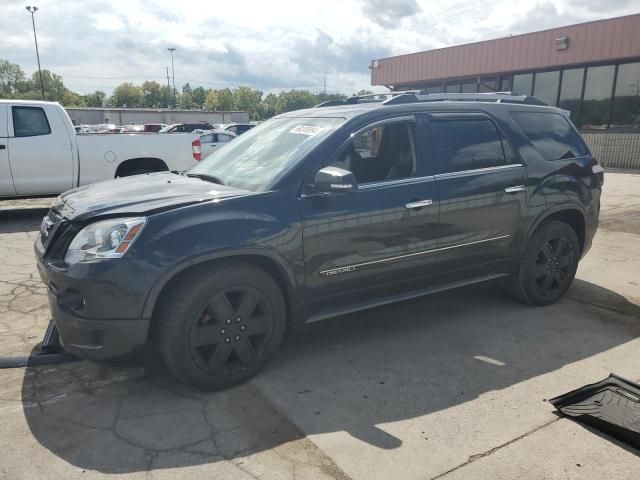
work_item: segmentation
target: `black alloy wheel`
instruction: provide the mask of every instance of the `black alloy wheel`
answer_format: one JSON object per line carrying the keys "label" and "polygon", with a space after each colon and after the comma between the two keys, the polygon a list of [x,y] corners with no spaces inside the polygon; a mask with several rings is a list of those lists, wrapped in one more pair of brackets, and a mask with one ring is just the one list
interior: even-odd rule
{"label": "black alloy wheel", "polygon": [[521,302],[533,305],[548,305],[560,299],[569,288],[575,276],[580,258],[580,244],[575,230],[567,223],[552,220],[546,222],[539,226],[528,242],[516,271],[506,279],[507,289],[511,295]]}
{"label": "black alloy wheel", "polygon": [[234,286],[218,292],[211,297],[196,316],[191,328],[190,341],[190,350],[196,363],[204,370],[216,374],[232,374],[245,369],[264,353],[267,339],[274,329],[272,309],[263,293],[251,286]]}
{"label": "black alloy wheel", "polygon": [[575,263],[575,254],[571,244],[565,236],[561,235],[555,235],[547,240],[539,249],[536,256],[536,261],[533,270],[533,276],[536,287],[541,294],[545,296],[552,296],[556,295],[558,291],[563,291],[573,278],[571,273]]}
{"label": "black alloy wheel", "polygon": [[215,264],[203,264],[180,276],[157,308],[158,315],[154,319],[153,338],[165,364],[173,374],[186,383],[205,390],[219,390],[242,382],[255,375],[264,366],[280,345],[286,329],[287,310],[283,293],[276,281],[265,271],[251,264],[229,260]]}

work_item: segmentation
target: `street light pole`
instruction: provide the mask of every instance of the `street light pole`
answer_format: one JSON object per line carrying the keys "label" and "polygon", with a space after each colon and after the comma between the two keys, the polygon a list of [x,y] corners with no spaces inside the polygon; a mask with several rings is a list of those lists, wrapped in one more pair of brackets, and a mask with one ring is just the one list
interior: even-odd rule
{"label": "street light pole", "polygon": [[35,25],[34,14],[39,8],[35,6],[26,6],[26,10],[30,12],[32,17],[32,22],[34,37],[36,51],[38,67],[40,83],[42,98],[42,100],[45,100],[45,96],[43,82],[41,69],[39,55]]}
{"label": "street light pole", "polygon": [[174,65],[174,53],[176,49],[176,48],[171,47],[167,49],[170,51],[171,55],[172,76],[173,89],[174,107],[175,109],[177,105],[176,96],[175,80]]}

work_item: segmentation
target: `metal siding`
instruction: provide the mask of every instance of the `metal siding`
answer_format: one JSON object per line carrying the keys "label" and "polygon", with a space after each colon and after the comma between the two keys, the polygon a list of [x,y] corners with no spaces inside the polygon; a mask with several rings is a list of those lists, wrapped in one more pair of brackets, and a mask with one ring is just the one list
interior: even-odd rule
{"label": "metal siding", "polygon": [[[380,67],[371,71],[372,85],[397,85],[410,82],[423,82],[451,78],[471,77],[476,75],[537,69],[640,57],[640,14],[564,27],[459,46],[382,59]],[[563,36],[569,37],[569,48],[564,51],[555,51],[554,40]]]}

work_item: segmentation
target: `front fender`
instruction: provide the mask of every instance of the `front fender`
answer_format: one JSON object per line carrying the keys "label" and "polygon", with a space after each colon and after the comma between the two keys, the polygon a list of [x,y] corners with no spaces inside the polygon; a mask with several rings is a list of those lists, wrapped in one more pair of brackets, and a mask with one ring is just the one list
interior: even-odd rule
{"label": "front fender", "polygon": [[237,257],[256,257],[266,259],[277,266],[282,276],[286,279],[287,283],[288,292],[291,297],[293,304],[298,303],[301,298],[299,285],[294,266],[287,261],[282,254],[270,248],[262,247],[242,247],[240,248],[228,248],[215,251],[189,258],[163,273],[155,282],[149,292],[145,301],[143,312],[143,318],[147,319],[151,317],[158,298],[163,290],[177,275],[194,266],[208,262]]}

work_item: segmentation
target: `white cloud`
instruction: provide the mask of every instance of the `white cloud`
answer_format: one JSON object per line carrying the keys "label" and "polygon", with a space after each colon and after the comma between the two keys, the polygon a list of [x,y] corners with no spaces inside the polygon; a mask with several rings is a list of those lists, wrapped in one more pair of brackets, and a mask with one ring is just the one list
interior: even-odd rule
{"label": "white cloud", "polygon": [[[39,0],[36,18],[42,66],[61,74],[67,86],[82,93],[103,89],[109,93],[113,87],[126,80],[138,83],[150,79],[165,83],[166,67],[171,65],[167,46],[176,46],[176,83],[179,88],[184,82],[217,88],[244,84],[267,91],[298,87],[321,91],[325,76],[329,90],[349,93],[369,87],[368,63],[371,59],[480,40],[616,15],[635,13],[638,0],[532,0],[516,3],[511,0],[486,0],[479,2],[464,0],[324,0],[320,2],[303,2],[299,0],[239,1],[228,3],[205,3],[194,0],[95,0],[80,7],[78,0]],[[30,17],[21,3],[11,0],[0,17],[0,29],[3,33],[0,58],[21,64],[28,74],[35,69]]]}

